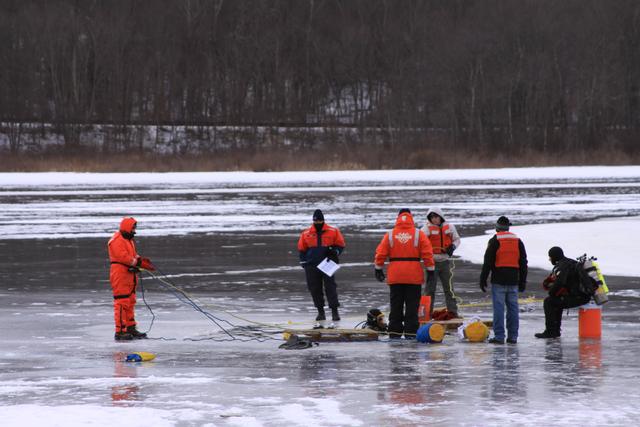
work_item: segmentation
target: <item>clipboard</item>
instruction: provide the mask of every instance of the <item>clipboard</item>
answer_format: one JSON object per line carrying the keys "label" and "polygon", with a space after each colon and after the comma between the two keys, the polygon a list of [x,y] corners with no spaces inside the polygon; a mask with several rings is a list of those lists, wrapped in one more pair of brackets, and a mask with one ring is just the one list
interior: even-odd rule
{"label": "clipboard", "polygon": [[317,268],[325,274],[330,277],[334,275],[336,271],[340,268],[340,265],[332,261],[327,258],[326,258],[320,262],[317,266]]}

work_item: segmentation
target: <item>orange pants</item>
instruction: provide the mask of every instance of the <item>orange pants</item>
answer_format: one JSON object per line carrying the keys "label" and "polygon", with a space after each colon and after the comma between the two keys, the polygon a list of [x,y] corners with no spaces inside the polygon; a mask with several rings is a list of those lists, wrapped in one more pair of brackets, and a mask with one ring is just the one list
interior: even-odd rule
{"label": "orange pants", "polygon": [[115,329],[116,333],[121,332],[127,332],[127,327],[136,325],[135,316],[135,311],[134,309],[136,301],[136,295],[132,294],[130,297],[114,299],[114,311]]}

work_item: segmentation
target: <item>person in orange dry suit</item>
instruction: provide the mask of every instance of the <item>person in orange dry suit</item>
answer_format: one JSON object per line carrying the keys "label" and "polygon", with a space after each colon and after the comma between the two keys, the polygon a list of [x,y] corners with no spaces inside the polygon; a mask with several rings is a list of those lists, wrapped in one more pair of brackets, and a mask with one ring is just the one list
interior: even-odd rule
{"label": "person in orange dry suit", "polygon": [[108,250],[110,262],[110,280],[112,288],[114,301],[115,341],[138,339],[142,339],[147,337],[146,333],[141,333],[136,327],[134,307],[136,302],[136,291],[139,269],[152,270],[156,270],[149,259],[141,257],[136,250],[134,239],[137,223],[133,217],[126,217],[121,220],[119,230],[115,232],[108,242]]}
{"label": "person in orange dry suit", "polygon": [[395,227],[384,235],[376,250],[374,263],[376,280],[382,282],[386,279],[383,269],[385,261],[389,259],[388,274],[388,282],[390,293],[390,310],[388,330],[390,338],[399,338],[404,334],[406,339],[413,339],[419,326],[418,310],[424,276],[423,263],[428,272],[428,278],[432,280],[435,268],[432,245],[426,234],[415,226],[413,218],[409,209],[401,209],[396,220]]}

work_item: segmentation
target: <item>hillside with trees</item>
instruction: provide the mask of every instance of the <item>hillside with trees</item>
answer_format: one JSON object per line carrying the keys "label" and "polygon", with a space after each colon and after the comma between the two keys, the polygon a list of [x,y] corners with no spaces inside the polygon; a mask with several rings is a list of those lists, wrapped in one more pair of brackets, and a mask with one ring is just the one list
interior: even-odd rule
{"label": "hillside with trees", "polygon": [[640,127],[640,3],[632,0],[417,1],[413,0],[160,0],[152,1],[48,0],[6,0],[0,3],[0,144],[2,169],[42,169],[73,158],[91,168],[132,168],[146,161],[154,169],[237,169],[433,167],[492,166],[534,164],[638,163]]}

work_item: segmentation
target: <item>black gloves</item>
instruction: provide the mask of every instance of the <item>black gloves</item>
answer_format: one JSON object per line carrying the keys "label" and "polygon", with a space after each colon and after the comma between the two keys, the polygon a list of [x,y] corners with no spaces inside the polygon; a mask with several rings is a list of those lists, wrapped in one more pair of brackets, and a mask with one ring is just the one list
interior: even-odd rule
{"label": "black gloves", "polygon": [[485,292],[485,294],[488,286],[489,285],[485,282],[480,282],[480,290],[481,288],[482,292]]}
{"label": "black gloves", "polygon": [[376,279],[380,282],[382,282],[384,281],[386,277],[384,271],[381,269],[377,269],[376,267],[375,271],[375,275]]}
{"label": "black gloves", "polygon": [[453,243],[452,245],[447,246],[444,250],[446,252],[448,256],[452,256],[454,251],[455,251],[456,247]]}
{"label": "black gloves", "polygon": [[336,263],[340,263],[339,262],[338,256],[340,252],[339,251],[337,248],[330,246],[327,251],[327,258],[332,261]]}
{"label": "black gloves", "polygon": [[432,283],[433,280],[435,280],[435,271],[431,270],[427,270],[427,283]]}
{"label": "black gloves", "polygon": [[518,286],[518,291],[522,293],[523,292],[525,291],[526,287],[526,283],[519,283]]}

